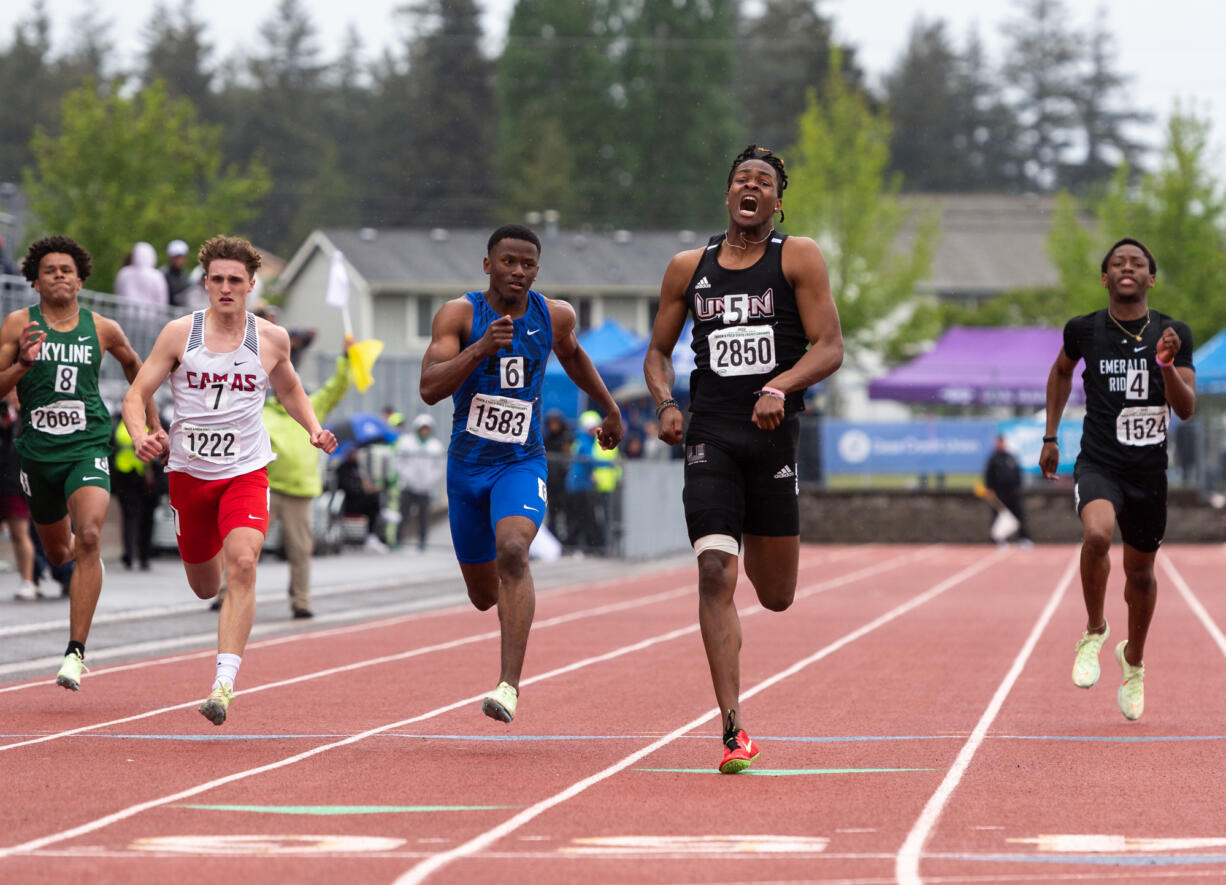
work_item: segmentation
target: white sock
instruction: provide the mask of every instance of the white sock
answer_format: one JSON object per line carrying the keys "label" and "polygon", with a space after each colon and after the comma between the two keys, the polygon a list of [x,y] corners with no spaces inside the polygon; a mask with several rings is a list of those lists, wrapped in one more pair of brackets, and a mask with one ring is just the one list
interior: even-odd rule
{"label": "white sock", "polygon": [[221,653],[217,654],[216,677],[212,687],[216,689],[224,682],[229,684],[232,690],[239,669],[241,665],[241,656],[233,654],[226,654]]}

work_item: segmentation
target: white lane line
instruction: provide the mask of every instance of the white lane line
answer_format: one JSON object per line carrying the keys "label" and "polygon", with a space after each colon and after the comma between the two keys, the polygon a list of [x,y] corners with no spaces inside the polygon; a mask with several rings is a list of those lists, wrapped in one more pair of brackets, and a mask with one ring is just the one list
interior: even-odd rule
{"label": "white lane line", "polygon": [[[315,617],[315,625],[332,621],[351,622],[359,618],[392,614],[397,616],[357,624],[347,623],[342,627],[325,630],[301,630],[249,643],[249,650],[285,643],[319,639],[370,629],[380,629],[408,621],[453,614],[455,609],[468,610],[467,596],[461,591],[409,601],[343,611]],[[206,645],[215,641],[215,631],[129,644],[90,651],[90,661],[118,659],[192,645]],[[91,683],[104,675],[210,657],[216,653],[207,648],[201,651],[110,666],[90,672]],[[32,669],[54,669],[62,662],[62,655],[0,665],[0,676]],[[620,582],[618,578],[588,584],[565,585],[541,591],[541,595],[563,596],[579,590],[590,591]],[[0,687],[0,694],[55,685],[54,678],[24,682]],[[253,625],[252,636],[258,636],[283,631],[288,620]],[[801,565],[802,571],[846,558],[854,551],[848,549],[836,552],[820,563],[812,559]],[[930,555],[930,550],[926,548],[904,555],[903,561]],[[660,573],[665,575],[677,569],[669,568]]]}
{"label": "white lane line", "polygon": [[[101,829],[147,810],[184,799],[223,785],[287,766],[335,748],[346,746],[376,735],[435,717],[478,701],[482,696],[478,695],[455,702],[414,717],[385,725],[256,768],[238,772],[171,795],[137,804],[73,828],[6,848],[0,848],[0,858],[38,850],[48,845]],[[603,662],[698,631],[698,625],[694,624],[558,668],[523,681],[523,684],[532,684],[597,663]],[[902,564],[916,557],[913,553],[882,562],[860,571],[871,575],[883,570],[891,563]],[[859,580],[856,572],[823,582],[816,589],[829,589]],[[767,683],[762,683],[742,695],[747,699],[766,687]],[[574,620],[588,615],[575,613],[554,620]],[[719,714],[717,709],[699,720],[697,724]],[[678,591],[667,591],[657,596],[675,595]],[[636,600],[618,604],[629,608]],[[914,607],[909,603],[900,607],[899,611]],[[686,586],[681,592],[692,592],[692,588]],[[350,665],[340,669],[353,669],[356,665]],[[497,637],[498,632],[491,632],[488,636]],[[270,684],[251,691],[274,686]],[[83,728],[70,733],[88,730]]]}
{"label": "white lane line", "polygon": [[1164,553],[1158,557],[1159,565],[1213,639],[1221,652],[1226,656],[1226,637],[1191,589],[1187,582],[1171,561],[1169,556]]}
{"label": "white lane line", "polygon": [[[455,609],[467,607],[466,597],[461,593],[421,598],[408,602],[381,605],[318,616],[313,620],[314,624],[343,621],[348,622],[367,617],[380,618],[359,624],[347,623],[342,627],[319,630],[303,630],[284,635],[278,635],[249,643],[248,650],[262,648],[287,642],[322,638],[370,629],[379,629],[412,620],[446,614]],[[91,665],[99,660],[118,659],[190,645],[198,646],[216,642],[216,629],[208,632],[89,650]],[[216,655],[215,650],[205,649],[200,651],[116,665],[90,671],[90,682],[106,675]],[[14,672],[24,672],[33,668],[56,669],[63,660],[62,655],[0,665],[0,676]],[[256,623],[251,635],[258,636],[284,631],[291,618],[274,622]],[[53,677],[0,687],[0,694],[55,684]]]}
{"label": "white lane line", "polygon": [[[527,808],[495,827],[448,851],[439,853],[416,865],[395,880],[395,885],[416,885],[443,867],[458,859],[471,856],[518,829],[535,818],[634,764],[638,761],[720,715],[720,709],[716,707],[610,766]],[[741,694],[742,701],[748,699],[886,624],[922,605],[1009,555],[1009,550],[997,550],[966,568],[805,658],[763,680]]]}
{"label": "white lane line", "polygon": [[[474,634],[444,643],[423,647],[392,655],[364,660],[245,689],[237,694],[249,694],[377,665],[398,661],[432,652],[449,650],[462,645],[499,637],[499,630]],[[544,629],[578,620],[651,604],[693,592],[692,586],[687,585],[672,590],[610,604],[592,609],[583,609],[535,622],[533,629]],[[112,726],[119,725],[195,706],[200,702],[195,700],[147,711],[130,716],[6,744],[0,746],[1,752]],[[893,558],[818,584],[797,593],[798,598],[858,580],[907,563],[926,552],[921,550]],[[308,634],[293,634],[264,641],[264,645],[289,642],[306,638]],[[324,633],[354,632],[363,629],[362,625],[350,625]],[[755,604],[741,611],[746,615],[762,609]],[[127,670],[151,663],[163,663],[166,659],[129,665]],[[212,655],[211,650],[188,657]],[[45,683],[28,683],[18,687],[26,687]],[[321,634],[316,632],[311,638],[318,638]],[[524,680],[525,685],[533,680]]]}
{"label": "white lane line", "polygon": [[[495,629],[399,653],[362,660],[244,689],[236,693],[236,697],[282,687],[338,674],[399,661],[431,653],[449,650],[476,642],[500,638],[500,631]],[[97,723],[0,746],[0,752],[71,736],[85,732],[131,722],[199,705],[200,699],[164,707],[101,723]],[[533,627],[548,628],[583,618],[599,616],[661,601],[690,592],[688,586],[648,596],[571,613],[543,620]]]}
{"label": "white lane line", "polygon": [[[354,631],[380,629],[407,621],[450,614],[452,608],[468,609],[467,595],[458,590],[434,596],[319,615],[312,622],[317,625],[346,620],[346,626],[329,630],[301,630],[248,644],[249,649],[338,635]],[[89,652],[89,662],[106,661],[191,645],[206,645],[216,640],[217,630],[212,631],[97,649]],[[89,682],[110,674],[209,657],[216,653],[206,647],[204,651],[134,662],[90,671]],[[0,677],[29,670],[59,668],[64,656],[28,659],[0,665]],[[623,581],[618,578],[588,583],[570,583],[538,592],[538,596],[561,596],[578,591],[597,591]],[[861,551],[845,547],[818,561],[812,556],[801,564],[801,571],[829,565]],[[251,635],[277,634],[294,621],[287,619],[254,624]],[[56,684],[54,679],[38,679],[29,682],[0,686],[0,694]],[[402,615],[358,624],[351,621],[381,615]],[[665,576],[678,568],[670,566],[651,576]],[[202,600],[191,604],[190,611],[199,613]],[[873,550],[875,545],[870,544],[864,549]],[[358,590],[370,590],[364,584]]]}
{"label": "white lane line", "polygon": [[1027,638],[967,741],[961,749],[940,785],[927,802],[899,850],[895,860],[895,878],[898,885],[920,885],[919,864],[923,849],[947,802],[959,783],[1030,656],[1038,640],[1077,571],[1079,560],[1079,551],[1069,563]]}

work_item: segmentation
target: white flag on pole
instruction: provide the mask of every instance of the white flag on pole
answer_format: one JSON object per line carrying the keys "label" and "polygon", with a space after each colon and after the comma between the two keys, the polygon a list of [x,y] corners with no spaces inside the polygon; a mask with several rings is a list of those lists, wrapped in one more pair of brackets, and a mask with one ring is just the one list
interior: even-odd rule
{"label": "white flag on pole", "polygon": [[325,300],[328,305],[340,308],[347,308],[349,301],[349,278],[344,266],[343,253],[338,250],[333,252]]}

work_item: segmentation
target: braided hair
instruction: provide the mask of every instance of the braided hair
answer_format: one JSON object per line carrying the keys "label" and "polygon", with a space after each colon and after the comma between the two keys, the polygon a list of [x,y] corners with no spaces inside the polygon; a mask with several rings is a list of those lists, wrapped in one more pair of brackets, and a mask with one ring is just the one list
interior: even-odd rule
{"label": "braided hair", "polygon": [[[742,151],[734,158],[728,174],[726,188],[730,189],[733,178],[739,166],[749,160],[762,160],[772,167],[775,173],[780,198],[786,188],[788,179],[783,158],[774,153],[771,149],[752,144]],[[784,221],[784,214],[781,208],[779,222]]]}

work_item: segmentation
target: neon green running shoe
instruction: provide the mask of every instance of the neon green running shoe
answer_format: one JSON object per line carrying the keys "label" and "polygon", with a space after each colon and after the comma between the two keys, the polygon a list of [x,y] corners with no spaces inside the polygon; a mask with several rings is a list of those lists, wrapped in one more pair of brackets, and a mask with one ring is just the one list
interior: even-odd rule
{"label": "neon green running shoe", "polygon": [[1102,648],[1110,633],[1109,625],[1104,619],[1104,629],[1102,633],[1095,633],[1085,632],[1076,645],[1076,653],[1072,676],[1074,684],[1079,687],[1088,689],[1095,685],[1100,676],[1099,656]]}
{"label": "neon green running shoe", "polygon": [[84,666],[83,657],[79,652],[74,651],[65,655],[63,662],[57,674],[56,684],[73,691],[79,691],[80,683],[83,672],[88,672],[88,668]]}
{"label": "neon green running shoe", "polygon": [[517,689],[505,682],[500,682],[496,688],[484,696],[482,703],[482,712],[489,717],[509,724],[514,718],[516,713],[518,694]]}
{"label": "neon green running shoe", "polygon": [[225,722],[229,705],[233,698],[232,686],[223,682],[213,689],[206,701],[198,708],[200,713],[218,727]]}
{"label": "neon green running shoe", "polygon": [[1134,666],[1128,663],[1124,655],[1127,639],[1116,645],[1115,656],[1122,670],[1122,681],[1117,694],[1118,705],[1122,714],[1129,720],[1138,720],[1144,711],[1144,665]]}

